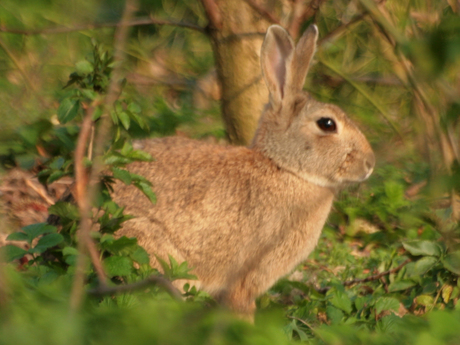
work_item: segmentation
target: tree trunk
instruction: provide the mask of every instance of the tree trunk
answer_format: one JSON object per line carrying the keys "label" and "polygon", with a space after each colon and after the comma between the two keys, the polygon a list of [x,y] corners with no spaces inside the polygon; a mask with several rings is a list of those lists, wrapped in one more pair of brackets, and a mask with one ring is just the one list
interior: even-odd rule
{"label": "tree trunk", "polygon": [[260,61],[260,51],[265,33],[270,23],[253,10],[244,0],[214,0],[218,19],[216,19],[216,13],[209,13],[209,7],[206,8],[208,1],[203,0],[210,23],[209,27],[216,64],[218,77],[222,87],[222,113],[229,139],[233,144],[246,145],[250,143],[254,135],[258,120],[265,104],[268,100],[268,92],[261,74]]}

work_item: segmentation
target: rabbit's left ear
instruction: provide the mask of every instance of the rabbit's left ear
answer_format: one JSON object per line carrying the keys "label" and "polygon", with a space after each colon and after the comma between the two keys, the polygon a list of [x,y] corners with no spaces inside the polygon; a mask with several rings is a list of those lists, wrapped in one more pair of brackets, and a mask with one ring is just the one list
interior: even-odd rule
{"label": "rabbit's left ear", "polygon": [[264,78],[270,94],[270,102],[274,108],[278,108],[281,104],[285,96],[291,67],[295,52],[295,48],[294,43],[285,29],[278,25],[273,25],[268,28],[261,50],[261,65]]}
{"label": "rabbit's left ear", "polygon": [[306,77],[309,69],[312,58],[316,50],[316,44],[318,36],[318,30],[317,26],[313,24],[309,26],[300,39],[296,47],[294,56],[290,70],[291,71],[288,82],[294,91],[301,91],[305,82]]}

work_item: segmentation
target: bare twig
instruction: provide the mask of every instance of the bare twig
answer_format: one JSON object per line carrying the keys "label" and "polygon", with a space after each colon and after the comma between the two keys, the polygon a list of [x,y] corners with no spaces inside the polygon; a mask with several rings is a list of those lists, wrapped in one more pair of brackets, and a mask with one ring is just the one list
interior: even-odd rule
{"label": "bare twig", "polygon": [[[385,271],[375,275],[370,276],[366,278],[360,279],[355,279],[348,281],[342,282],[343,286],[349,286],[357,284],[381,279],[382,277],[395,273],[399,271],[406,265],[412,261],[411,259],[408,259],[395,268]],[[322,293],[326,293],[331,287],[327,286],[327,287],[315,289],[319,292]]]}
{"label": "bare twig", "polygon": [[124,293],[142,289],[147,287],[151,285],[157,285],[163,288],[173,298],[178,301],[182,301],[182,296],[179,290],[173,286],[171,282],[165,278],[157,275],[153,275],[142,281],[130,284],[114,286],[100,286],[94,289],[88,291],[88,294],[96,295],[97,296],[110,295]]}
{"label": "bare twig", "polygon": [[91,107],[87,112],[81,127],[75,152],[75,169],[76,191],[76,199],[79,209],[81,218],[80,225],[80,229],[78,233],[78,247],[79,253],[77,262],[73,288],[71,298],[71,306],[72,310],[77,309],[81,301],[83,290],[86,261],[86,254],[89,253],[94,266],[99,278],[100,284],[105,285],[106,278],[95,246],[90,236],[91,227],[90,214],[90,204],[91,200],[88,194],[88,185],[88,176],[85,168],[83,162],[86,150],[86,146],[91,132],[92,124],[92,116],[94,107]]}
{"label": "bare twig", "polygon": [[42,185],[41,184],[38,188],[32,181],[31,182],[28,178],[24,177],[24,180],[28,187],[29,187],[35,191],[48,205],[53,205],[54,203],[54,201],[48,196],[44,190]]}
{"label": "bare twig", "polygon": [[205,29],[202,27],[195,24],[170,20],[166,20],[150,17],[148,18],[139,18],[126,23],[121,22],[109,23],[85,24],[69,27],[62,26],[31,30],[24,30],[7,28],[3,26],[0,26],[0,32],[13,34],[28,35],[54,34],[58,34],[106,28],[112,28],[110,27],[118,28],[122,26],[126,26],[131,27],[135,26],[158,25],[164,25],[181,27],[186,28],[200,32],[205,34]]}
{"label": "bare twig", "polygon": [[216,0],[202,0],[202,4],[204,8],[205,12],[210,24],[209,27],[217,29],[221,29],[223,24],[222,15],[215,1]]}
{"label": "bare twig", "polygon": [[114,36],[115,48],[114,58],[115,66],[104,103],[104,107],[99,126],[99,130],[94,147],[94,159],[89,179],[82,163],[87,142],[90,135],[92,123],[92,110],[88,111],[83,122],[78,141],[75,155],[76,179],[77,180],[76,189],[77,201],[79,205],[81,220],[79,234],[80,239],[79,244],[79,254],[71,298],[71,310],[74,312],[81,304],[83,293],[85,262],[85,254],[87,250],[90,255],[93,263],[100,279],[100,284],[105,285],[104,273],[102,267],[99,263],[97,252],[90,236],[91,221],[89,217],[91,204],[96,192],[96,183],[103,166],[102,158],[103,148],[110,129],[110,118],[109,113],[116,99],[119,92],[119,82],[122,75],[120,69],[121,63],[124,58],[124,49],[129,25],[124,25],[130,22],[133,14],[137,6],[137,0],[127,0],[121,21],[121,25],[118,26]]}
{"label": "bare twig", "polygon": [[272,13],[259,4],[255,2],[252,0],[244,0],[247,4],[263,17],[273,24],[280,24],[280,20]]}

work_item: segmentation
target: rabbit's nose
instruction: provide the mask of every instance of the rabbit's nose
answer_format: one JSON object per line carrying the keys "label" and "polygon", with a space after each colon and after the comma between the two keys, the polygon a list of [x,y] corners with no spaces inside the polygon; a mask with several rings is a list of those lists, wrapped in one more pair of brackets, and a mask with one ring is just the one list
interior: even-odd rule
{"label": "rabbit's nose", "polygon": [[367,172],[365,178],[366,179],[372,174],[374,166],[375,166],[375,156],[373,152],[371,150],[366,156],[364,162],[365,168]]}

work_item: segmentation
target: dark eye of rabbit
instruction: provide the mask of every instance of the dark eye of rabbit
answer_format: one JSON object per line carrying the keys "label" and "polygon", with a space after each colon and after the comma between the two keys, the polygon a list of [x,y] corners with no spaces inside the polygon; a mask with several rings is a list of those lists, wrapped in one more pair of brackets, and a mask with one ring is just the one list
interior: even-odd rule
{"label": "dark eye of rabbit", "polygon": [[335,132],[337,128],[335,121],[330,118],[320,118],[317,122],[318,127],[325,132]]}

